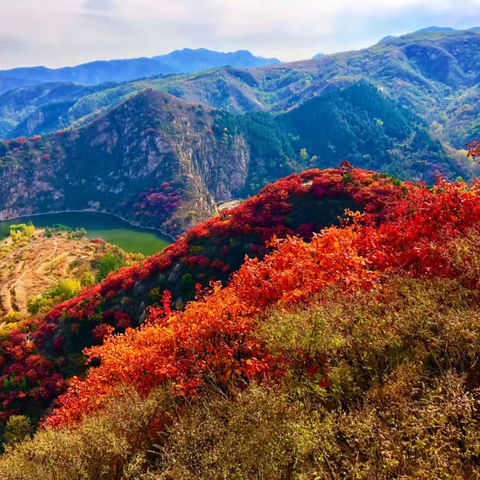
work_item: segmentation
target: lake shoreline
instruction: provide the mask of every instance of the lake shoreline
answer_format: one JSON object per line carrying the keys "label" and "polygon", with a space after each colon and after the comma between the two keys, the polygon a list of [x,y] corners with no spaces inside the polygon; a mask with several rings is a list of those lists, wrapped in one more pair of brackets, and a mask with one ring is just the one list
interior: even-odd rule
{"label": "lake shoreline", "polygon": [[82,210],[68,210],[52,211],[22,215],[1,220],[0,223],[15,220],[20,220],[23,218],[28,218],[38,216],[50,215],[54,214],[73,213],[96,213],[108,215],[119,219],[134,227],[147,230],[151,230],[155,232],[159,232],[163,236],[171,240],[173,244],[176,240],[170,235],[157,228],[140,225],[140,224],[127,219],[119,215],[111,213],[106,211],[102,211],[93,209],[84,209]]}
{"label": "lake shoreline", "polygon": [[118,215],[89,208],[82,210],[78,209],[62,210],[45,213],[39,213],[18,215],[0,222],[0,238],[9,236],[11,225],[32,222],[38,229],[60,225],[65,225],[73,229],[86,229],[88,238],[100,238],[111,244],[119,247],[126,252],[133,253],[141,253],[147,257],[156,254],[174,242],[171,236],[163,234],[159,229],[144,226],[130,222]]}

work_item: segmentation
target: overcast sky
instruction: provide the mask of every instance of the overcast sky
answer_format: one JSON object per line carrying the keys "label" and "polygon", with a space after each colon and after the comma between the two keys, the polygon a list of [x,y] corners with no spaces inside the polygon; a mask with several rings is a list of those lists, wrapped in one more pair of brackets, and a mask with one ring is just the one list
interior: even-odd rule
{"label": "overcast sky", "polygon": [[99,59],[150,57],[186,47],[195,48],[202,47],[222,51],[250,50],[253,54],[289,61],[309,58],[319,52],[330,53],[369,46],[384,36],[401,34],[432,25],[465,28],[480,25],[480,0],[0,0],[0,69],[24,66],[44,65],[50,67],[73,65]]}

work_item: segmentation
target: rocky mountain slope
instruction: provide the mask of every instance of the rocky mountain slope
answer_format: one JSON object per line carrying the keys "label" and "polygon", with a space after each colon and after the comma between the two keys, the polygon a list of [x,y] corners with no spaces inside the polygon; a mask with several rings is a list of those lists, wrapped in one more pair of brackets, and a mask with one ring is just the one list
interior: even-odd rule
{"label": "rocky mountain slope", "polygon": [[0,125],[0,137],[5,138],[11,136],[15,138],[24,135],[26,131],[28,136],[35,134],[42,134],[68,127],[85,115],[92,113],[91,107],[82,107],[82,99],[89,96],[93,97],[110,86],[117,85],[113,83],[93,86],[86,86],[63,82],[55,82],[53,83],[44,83],[26,88],[11,90],[0,97],[0,117],[2,121]]}
{"label": "rocky mountain slope", "polygon": [[216,200],[229,200],[243,188],[250,160],[248,148],[240,137],[231,148],[215,141],[215,136],[208,133],[214,120],[210,109],[188,104],[160,92],[144,91],[81,130],[64,132],[27,142],[3,144],[2,161],[2,218],[10,217],[24,213],[76,209],[91,209],[119,214],[131,221],[142,219],[145,226],[155,226],[175,235],[184,228],[185,222],[206,218],[216,211]]}

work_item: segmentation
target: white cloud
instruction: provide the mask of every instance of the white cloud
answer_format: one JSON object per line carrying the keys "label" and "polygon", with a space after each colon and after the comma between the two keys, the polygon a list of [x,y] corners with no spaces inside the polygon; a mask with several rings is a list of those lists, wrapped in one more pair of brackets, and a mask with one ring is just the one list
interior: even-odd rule
{"label": "white cloud", "polygon": [[480,23],[480,11],[476,17],[471,13],[479,10],[480,0],[205,0],[0,0],[2,27],[0,34],[0,68],[45,64],[53,67],[76,64],[94,59],[121,58],[156,55],[187,46],[193,48],[205,47],[224,51],[244,48],[264,56],[276,56],[285,60],[307,58],[319,51],[330,52],[367,46],[387,34],[398,34],[435,24],[463,28]]}

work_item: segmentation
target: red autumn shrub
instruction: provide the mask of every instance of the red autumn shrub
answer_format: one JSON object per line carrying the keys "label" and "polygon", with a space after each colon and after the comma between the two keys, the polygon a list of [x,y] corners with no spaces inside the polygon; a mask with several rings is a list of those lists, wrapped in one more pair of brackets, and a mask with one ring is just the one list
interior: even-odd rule
{"label": "red autumn shrub", "polygon": [[96,326],[93,331],[93,337],[100,343],[102,342],[108,337],[112,334],[115,329],[111,325],[105,324],[101,324],[97,326]]}
{"label": "red autumn shrub", "polygon": [[[205,298],[189,304],[184,312],[171,312],[166,316],[164,310],[152,309],[149,320],[142,328],[127,331],[126,335],[109,337],[104,345],[87,350],[88,358],[100,358],[100,366],[90,370],[86,380],[72,382],[69,392],[60,398],[60,407],[47,420],[48,425],[60,425],[77,421],[116,394],[117,389],[126,381],[143,396],[160,384],[170,383],[174,393],[195,398],[213,381],[222,390],[230,383],[250,378],[272,381],[283,374],[285,359],[272,358],[266,345],[254,334],[263,317],[274,304],[286,310],[296,305],[314,302],[320,292],[331,284],[348,294],[369,289],[396,274],[418,277],[455,278],[473,288],[480,288],[480,269],[473,269],[466,278],[464,263],[458,264],[456,243],[474,234],[480,237],[480,185],[474,184],[470,189],[461,184],[450,184],[440,181],[434,189],[420,188],[410,190],[409,194],[387,205],[382,213],[383,222],[378,222],[378,211],[354,216],[350,225],[328,228],[308,242],[296,237],[272,241],[274,251],[263,259],[249,259],[233,277],[226,289],[217,284]],[[315,375],[319,361],[304,364],[307,375]],[[465,261],[477,255],[477,251],[464,251]],[[328,378],[323,378],[323,387],[328,386]]]}

